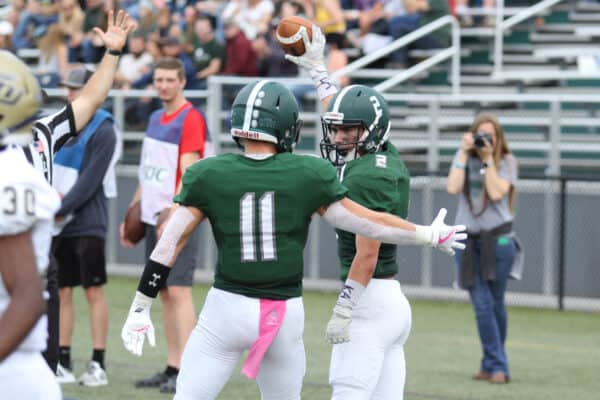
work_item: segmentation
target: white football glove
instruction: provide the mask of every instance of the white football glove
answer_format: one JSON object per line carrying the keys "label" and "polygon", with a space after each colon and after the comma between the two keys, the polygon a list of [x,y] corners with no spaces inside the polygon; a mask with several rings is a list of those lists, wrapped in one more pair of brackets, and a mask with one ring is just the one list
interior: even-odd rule
{"label": "white football glove", "polygon": [[290,61],[307,70],[311,75],[325,71],[326,71],[324,57],[324,52],[326,40],[319,27],[313,24],[312,29],[312,42],[308,37],[306,30],[302,29],[300,33],[305,47],[305,52],[302,56],[297,56],[286,54],[285,58]]}
{"label": "white football glove", "polygon": [[123,342],[125,348],[134,355],[141,356],[145,339],[147,335],[149,344],[153,347],[155,346],[155,334],[153,325],[150,316],[150,310],[153,299],[139,292],[137,292],[131,305],[127,319],[122,329],[121,335]]}
{"label": "white football glove", "polygon": [[333,314],[328,323],[326,329],[326,341],[331,344],[338,344],[348,342],[350,341],[350,326],[352,319],[352,308],[348,305],[336,304],[333,310]]}
{"label": "white football glove", "polygon": [[465,249],[465,244],[460,242],[467,238],[467,234],[465,233],[466,227],[463,225],[458,225],[450,226],[445,224],[444,220],[447,213],[446,209],[442,207],[431,225],[427,227],[421,226],[417,226],[417,235],[424,243],[440,250],[451,256],[455,254],[454,249]]}

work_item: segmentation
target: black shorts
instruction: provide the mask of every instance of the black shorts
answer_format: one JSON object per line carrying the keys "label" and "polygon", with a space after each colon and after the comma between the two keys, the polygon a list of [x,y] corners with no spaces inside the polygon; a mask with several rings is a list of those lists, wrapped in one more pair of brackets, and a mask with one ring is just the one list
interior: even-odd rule
{"label": "black shorts", "polygon": [[85,237],[54,237],[52,244],[52,252],[58,262],[59,268],[58,279],[60,288],[77,286],[81,285],[85,288],[104,285],[107,281],[105,253],[105,239],[97,237],[83,236]]}

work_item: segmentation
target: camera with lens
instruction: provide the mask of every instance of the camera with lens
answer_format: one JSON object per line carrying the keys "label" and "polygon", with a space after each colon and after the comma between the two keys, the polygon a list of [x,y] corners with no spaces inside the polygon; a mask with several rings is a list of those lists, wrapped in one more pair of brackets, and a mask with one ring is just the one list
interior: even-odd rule
{"label": "camera with lens", "polygon": [[488,135],[482,132],[477,132],[474,136],[474,146],[477,148],[481,148],[485,147],[488,143],[491,143],[490,138]]}

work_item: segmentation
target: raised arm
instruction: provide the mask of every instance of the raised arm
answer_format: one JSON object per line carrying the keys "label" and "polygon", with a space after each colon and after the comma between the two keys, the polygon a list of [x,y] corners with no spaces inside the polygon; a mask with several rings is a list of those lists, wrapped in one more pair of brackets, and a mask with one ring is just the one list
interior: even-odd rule
{"label": "raised arm", "polygon": [[302,37],[305,47],[305,53],[301,56],[297,56],[286,54],[285,58],[303,68],[308,72],[316,89],[324,111],[327,110],[328,105],[333,95],[337,93],[338,89],[329,77],[324,58],[324,51],[326,42],[325,37],[318,26],[313,24],[312,29],[312,40],[309,39],[305,30],[301,31]]}
{"label": "raised arm", "polygon": [[124,11],[120,10],[115,18],[112,9],[108,16],[108,25],[105,33],[97,27],[94,28],[95,33],[101,38],[107,50],[97,69],[86,84],[82,89],[79,97],[72,102],[72,107],[74,115],[76,132],[78,132],[85,127],[96,111],[104,102],[113,83],[118,64],[120,54],[125,45],[128,34],[135,29],[136,23]]}

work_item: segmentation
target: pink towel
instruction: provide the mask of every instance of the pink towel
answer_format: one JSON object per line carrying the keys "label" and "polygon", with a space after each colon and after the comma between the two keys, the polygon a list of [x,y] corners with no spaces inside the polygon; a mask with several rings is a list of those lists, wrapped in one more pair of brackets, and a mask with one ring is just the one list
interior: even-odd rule
{"label": "pink towel", "polygon": [[255,379],[258,374],[260,368],[260,364],[269,346],[277,334],[282,323],[286,312],[286,300],[276,300],[260,299],[260,308],[259,335],[256,341],[252,344],[242,369],[242,373],[250,379]]}

